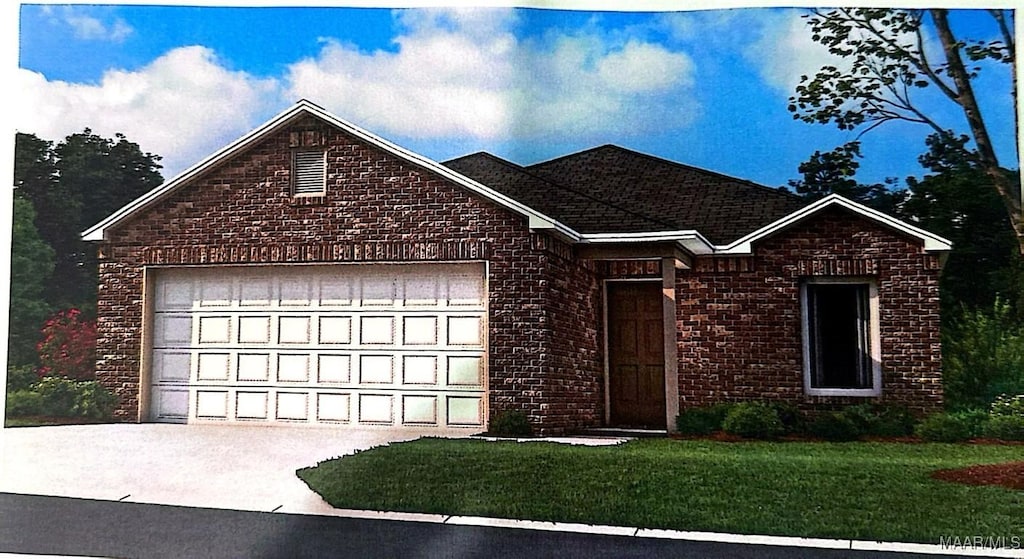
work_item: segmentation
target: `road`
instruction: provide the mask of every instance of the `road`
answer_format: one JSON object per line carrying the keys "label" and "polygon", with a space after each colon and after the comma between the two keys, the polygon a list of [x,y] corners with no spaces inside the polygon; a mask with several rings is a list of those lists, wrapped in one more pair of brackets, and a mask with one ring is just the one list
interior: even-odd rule
{"label": "road", "polygon": [[345,557],[370,558],[544,558],[603,558],[650,557],[903,559],[939,556],[714,543],[412,522],[211,509],[0,493],[0,553],[9,553],[130,558],[253,559]]}

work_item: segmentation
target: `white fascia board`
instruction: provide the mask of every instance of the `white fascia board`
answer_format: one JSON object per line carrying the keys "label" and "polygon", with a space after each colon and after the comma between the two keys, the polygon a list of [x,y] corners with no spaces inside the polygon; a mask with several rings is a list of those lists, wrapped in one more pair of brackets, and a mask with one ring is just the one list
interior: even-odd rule
{"label": "white fascia board", "polygon": [[306,100],[302,100],[260,126],[196,164],[169,181],[136,199],[115,212],[102,221],[83,232],[81,237],[86,241],[102,241],[106,230],[151,204],[213,167],[228,157],[285,126],[302,114],[311,114],[383,150],[452,181],[520,215],[528,217],[530,229],[550,229],[563,238],[572,242],[579,241],[580,235],[569,227],[527,206],[452,170],[430,159],[410,151],[331,114],[322,108]]}
{"label": "white fascia board", "polygon": [[800,221],[832,205],[838,205],[876,222],[922,241],[924,250],[928,252],[945,252],[951,250],[953,244],[949,240],[855,202],[836,194],[832,194],[798,210],[727,245],[715,246],[715,253],[725,255],[751,255],[753,243]]}
{"label": "white fascia board", "polygon": [[606,233],[582,234],[578,242],[588,244],[634,243],[645,242],[675,242],[690,253],[696,255],[713,254],[715,247],[705,237],[695,230],[682,230],[678,231],[647,232],[631,233]]}

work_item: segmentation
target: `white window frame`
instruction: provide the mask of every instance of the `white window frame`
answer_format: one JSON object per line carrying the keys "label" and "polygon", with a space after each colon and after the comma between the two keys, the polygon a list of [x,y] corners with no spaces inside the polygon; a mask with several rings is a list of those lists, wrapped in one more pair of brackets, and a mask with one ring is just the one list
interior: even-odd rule
{"label": "white window frame", "polygon": [[[292,150],[291,163],[291,193],[292,197],[305,197],[326,196],[327,168],[326,149],[320,149],[296,149]],[[297,186],[299,166],[299,154],[316,154],[320,156],[319,162],[322,166],[321,170],[322,176],[319,190],[315,192],[308,191],[302,192],[297,192]]]}
{"label": "white window frame", "polygon": [[[802,282],[800,288],[804,389],[806,394],[817,396],[839,396],[872,397],[882,395],[882,379],[880,321],[878,289],[876,280],[872,278],[854,277],[811,277]],[[842,285],[868,285],[868,325],[869,355],[871,363],[872,388],[814,388],[812,376],[812,357],[810,344],[811,336],[810,330],[811,326],[808,301],[808,286],[821,284]]]}

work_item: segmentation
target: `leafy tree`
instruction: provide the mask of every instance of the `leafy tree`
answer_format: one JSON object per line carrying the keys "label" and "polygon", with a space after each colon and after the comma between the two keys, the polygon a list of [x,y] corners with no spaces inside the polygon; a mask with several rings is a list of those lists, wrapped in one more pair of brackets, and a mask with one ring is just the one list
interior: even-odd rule
{"label": "leafy tree", "polygon": [[[997,40],[981,40],[956,37],[951,31],[946,9],[923,10],[844,8],[826,11],[812,9],[808,17],[813,39],[850,63],[846,70],[830,65],[820,68],[813,77],[804,76],[790,100],[789,109],[796,119],[811,123],[835,124],[841,130],[858,130],[863,134],[888,122],[900,121],[924,124],[940,135],[949,133],[919,103],[915,95],[928,87],[936,90],[963,113],[976,149],[977,166],[988,178],[987,185],[998,194],[1017,237],[1018,250],[1024,254],[1024,218],[1021,214],[1020,186],[999,164],[971,82],[981,69],[981,60],[991,60],[1008,65],[1015,78],[1012,10],[987,10],[996,24]],[[932,60],[924,47],[926,30],[934,31],[942,46],[942,60]],[[965,59],[976,64],[968,68]],[[1002,118],[1015,118],[1012,113]]]}
{"label": "leafy tree", "polygon": [[99,137],[86,128],[84,132],[71,135],[55,146],[33,135],[18,134],[16,140],[15,183],[20,195],[31,201],[36,213],[35,223],[42,239],[53,248],[55,255],[54,275],[45,292],[46,299],[52,308],[81,308],[91,312],[94,305],[97,270],[95,247],[81,240],[80,233],[124,205],[161,183],[159,156],[142,152],[138,145],[118,133],[115,140]]}
{"label": "leafy tree", "polygon": [[854,177],[860,165],[857,159],[861,158],[860,142],[852,141],[825,153],[817,151],[805,162],[799,165],[798,170],[804,177],[800,180],[792,180],[788,183],[798,194],[811,201],[819,199],[831,193],[835,193],[888,213],[893,213],[902,198],[902,193],[890,190],[893,180],[888,181],[886,185],[878,184],[869,185],[858,183]]}
{"label": "leafy tree", "polygon": [[9,315],[8,363],[15,365],[28,365],[36,363],[36,344],[40,336],[39,330],[51,310],[43,295],[46,285],[50,279],[54,265],[53,251],[39,236],[34,222],[35,213],[29,201],[16,195],[14,200],[11,257],[11,291]]}

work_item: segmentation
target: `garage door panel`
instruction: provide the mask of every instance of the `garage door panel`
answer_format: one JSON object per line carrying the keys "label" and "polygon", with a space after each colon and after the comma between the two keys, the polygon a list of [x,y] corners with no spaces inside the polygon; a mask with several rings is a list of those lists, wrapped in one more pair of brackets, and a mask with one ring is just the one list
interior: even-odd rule
{"label": "garage door panel", "polygon": [[309,419],[309,394],[302,392],[277,392],[276,411],[275,418],[281,420],[305,421]]}
{"label": "garage door panel", "polygon": [[432,386],[437,384],[438,380],[438,360],[437,356],[431,355],[406,355],[402,357],[402,383],[405,385],[419,385]]}
{"label": "garage door panel", "polygon": [[229,392],[226,390],[211,390],[201,389],[196,391],[196,416],[200,418],[213,419],[228,419],[228,410]]}
{"label": "garage door panel", "polygon": [[402,395],[402,423],[408,425],[437,425],[437,406],[438,397],[435,395]]}
{"label": "garage door panel", "polygon": [[294,354],[278,354],[277,378],[278,382],[290,383],[295,382],[308,382],[310,378],[310,354],[302,353]]}
{"label": "garage door panel", "polygon": [[209,315],[211,316],[200,316],[198,320],[198,344],[227,344],[231,342],[232,336],[232,316]]}
{"label": "garage door panel", "polygon": [[328,422],[349,423],[351,419],[351,393],[317,393],[317,418],[319,421]]}
{"label": "garage door panel", "polygon": [[359,356],[359,371],[358,376],[360,384],[367,384],[371,385],[382,384],[390,384],[394,382],[394,356],[390,355],[374,354],[365,354]]}
{"label": "garage door panel", "polygon": [[198,353],[196,361],[197,366],[195,378],[201,381],[228,381],[230,378],[230,353]]}
{"label": "garage door panel", "polygon": [[318,324],[319,344],[350,344],[352,341],[352,316],[320,316]]}
{"label": "garage door panel", "polygon": [[272,323],[272,317],[269,315],[255,315],[251,316],[238,316],[238,344],[254,344],[263,345],[271,343]]}
{"label": "garage door panel", "polygon": [[305,424],[420,426],[480,426],[486,404],[486,312],[482,265],[380,265],[200,268],[159,270],[151,276],[156,282],[152,314],[150,418],[159,421],[260,421]]}
{"label": "garage door panel", "polygon": [[235,406],[236,412],[235,417],[239,419],[268,419],[268,407],[269,393],[265,392],[237,391],[235,398]]}
{"label": "garage door panel", "polygon": [[349,383],[351,380],[351,355],[347,354],[320,354],[318,357],[318,381],[323,384],[344,383]]}
{"label": "garage door panel", "polygon": [[190,378],[191,371],[190,367],[191,359],[191,352],[180,350],[153,350],[153,362],[152,369],[154,382],[159,383],[172,383],[187,384]]}
{"label": "garage door panel", "polygon": [[239,353],[237,357],[237,375],[236,377],[239,382],[266,382],[270,380],[270,360],[271,354],[267,353]]}
{"label": "garage door panel", "polygon": [[359,402],[359,422],[369,424],[393,424],[394,396],[390,394],[369,394],[363,393],[357,395]]}

